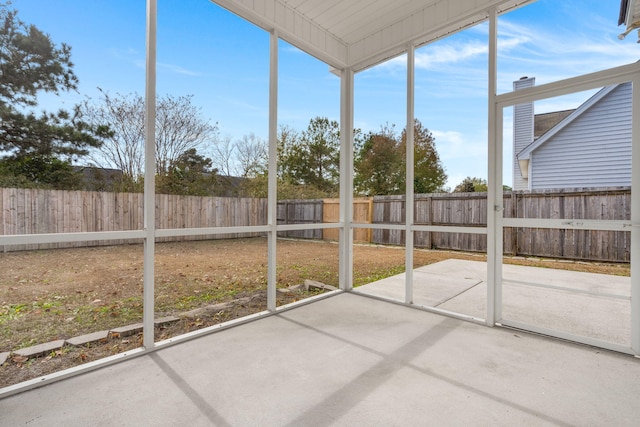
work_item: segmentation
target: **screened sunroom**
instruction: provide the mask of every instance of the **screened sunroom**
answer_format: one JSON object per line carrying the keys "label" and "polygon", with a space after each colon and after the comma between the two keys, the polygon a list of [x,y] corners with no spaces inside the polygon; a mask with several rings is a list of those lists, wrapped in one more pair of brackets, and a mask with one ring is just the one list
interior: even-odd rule
{"label": "screened sunroom", "polygon": [[[0,423],[129,424],[257,425],[590,424],[635,425],[640,412],[634,398],[640,393],[640,260],[640,198],[633,191],[640,185],[639,122],[640,65],[634,62],[515,90],[500,89],[500,17],[515,12],[526,14],[533,1],[511,0],[324,0],[213,0],[209,6],[226,10],[268,34],[268,70],[262,71],[268,96],[267,192],[263,208],[249,205],[248,210],[264,209],[264,221],[216,225],[197,221],[177,228],[162,220],[155,180],[156,120],[159,41],[157,20],[163,1],[147,0],[146,21],[144,192],[139,203],[142,225],[124,230],[12,234],[0,235],[0,246],[129,241],[143,242],[139,249],[142,308],[140,347],[0,389]],[[626,159],[631,155],[630,187],[554,189],[518,193],[505,189],[503,179],[518,160],[511,141],[514,110],[530,104],[542,109],[588,99],[601,89],[629,82],[633,85],[627,108],[631,139]],[[416,185],[420,171],[415,123],[417,99],[428,96],[428,72],[416,66],[416,52],[479,26],[486,32],[486,72],[480,78],[487,98],[481,114],[486,130],[482,147],[488,186],[484,195],[424,194]],[[259,236],[266,298],[262,311],[165,339],[156,337],[161,303],[156,296],[159,241],[186,238],[220,239],[246,235]],[[316,220],[282,221],[304,203],[285,201],[278,194],[280,94],[289,81],[281,76],[283,44],[319,60],[339,87],[339,191],[335,198],[321,200],[325,215]],[[404,194],[362,200],[353,185],[359,92],[368,90],[367,72],[392,61],[403,74]],[[322,255],[336,262],[336,277],[311,277],[331,281],[338,286],[299,301],[280,304],[283,259],[292,238],[332,235],[333,246]],[[403,267],[384,277],[357,274],[372,253],[362,251],[363,242],[392,245]],[[630,264],[628,276],[562,267],[570,262],[579,267],[596,252],[606,255],[601,263],[618,262]],[[637,26],[636,1],[622,1],[620,20],[631,33]],[[447,248],[446,257],[434,263],[422,262],[430,249]],[[246,208],[239,201],[229,212]],[[369,206],[366,216],[358,214],[363,205]],[[468,120],[460,103],[460,121]],[[319,200],[304,202],[317,207]]]}

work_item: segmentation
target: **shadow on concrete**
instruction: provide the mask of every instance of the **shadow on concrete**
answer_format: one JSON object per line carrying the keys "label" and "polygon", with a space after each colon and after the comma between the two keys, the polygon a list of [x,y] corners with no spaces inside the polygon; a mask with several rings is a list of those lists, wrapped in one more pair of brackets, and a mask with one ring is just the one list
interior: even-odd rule
{"label": "shadow on concrete", "polygon": [[161,355],[156,352],[149,354],[149,357],[184,394],[189,400],[191,400],[204,417],[205,416],[212,424],[212,425],[229,427],[233,426],[223,418],[208,402],[163,359]]}
{"label": "shadow on concrete", "polygon": [[[513,408],[558,426],[572,426],[570,424],[528,407],[507,400],[503,398],[436,373],[412,363],[414,359],[439,341],[445,336],[451,333],[460,325],[459,321],[444,317],[441,321],[396,350],[388,354],[327,332],[305,323],[284,317],[279,314],[280,318],[294,324],[330,338],[358,348],[380,357],[380,361],[335,392],[306,411],[286,425],[292,427],[303,425],[328,426],[334,423],[375,390],[383,385],[395,373],[401,369],[408,368],[422,375],[441,381],[479,396]],[[326,417],[327,408],[331,408],[331,418]]]}

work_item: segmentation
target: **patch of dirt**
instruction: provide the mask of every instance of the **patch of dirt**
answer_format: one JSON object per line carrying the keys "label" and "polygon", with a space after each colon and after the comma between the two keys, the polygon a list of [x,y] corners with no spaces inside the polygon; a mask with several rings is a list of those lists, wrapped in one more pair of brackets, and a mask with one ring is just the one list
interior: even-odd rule
{"label": "patch of dirt", "polygon": [[[143,258],[143,245],[118,246],[15,252],[0,254],[0,352],[11,351],[37,344],[142,322]],[[236,318],[266,310],[267,264],[267,243],[265,238],[160,243],[156,244],[155,291],[156,318],[172,315],[176,316],[193,309],[223,302],[242,300],[225,311],[207,314],[195,319],[184,319],[155,330],[156,339],[161,340]],[[337,243],[317,241],[279,240],[277,248],[278,265],[276,274],[278,289],[302,284],[306,278],[338,287],[339,252]],[[37,359],[10,358],[0,369],[0,388],[141,346],[141,336],[131,336],[79,348],[66,346],[61,350]],[[405,252],[402,248],[357,244],[354,248],[354,285],[360,285],[404,272]],[[629,275],[629,265],[574,263],[504,258],[507,263],[621,275]],[[485,261],[484,255],[429,250],[415,250],[414,267],[454,258]],[[278,306],[309,297],[314,293],[297,291],[285,294],[278,293]]]}
{"label": "patch of dirt", "polygon": [[[127,337],[110,337],[103,341],[78,347],[66,345],[61,349],[44,356],[36,358],[28,358],[12,355],[0,369],[0,388],[15,384],[82,364],[141,347],[143,343],[142,333]],[[155,328],[155,342],[160,341],[237,318],[264,311],[266,306],[266,293],[262,292],[249,298],[242,298],[243,303],[231,304],[227,309],[192,319],[185,318]],[[300,298],[311,297],[313,293],[300,292],[286,295],[278,295],[278,305],[286,304]]]}

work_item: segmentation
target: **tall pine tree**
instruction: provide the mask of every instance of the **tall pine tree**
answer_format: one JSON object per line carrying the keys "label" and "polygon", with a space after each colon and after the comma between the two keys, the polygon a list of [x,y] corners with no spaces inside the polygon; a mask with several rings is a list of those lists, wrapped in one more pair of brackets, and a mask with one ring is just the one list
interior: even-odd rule
{"label": "tall pine tree", "polygon": [[6,183],[27,186],[62,188],[77,188],[79,177],[73,175],[71,162],[80,156],[86,155],[91,147],[98,147],[101,143],[100,137],[108,133],[107,126],[91,126],[82,120],[79,109],[75,108],[71,111],[60,110],[54,113],[43,112],[38,115],[28,109],[37,106],[37,94],[42,91],[58,94],[77,89],[78,79],[74,73],[70,46],[64,44],[56,45],[48,34],[44,33],[35,26],[24,23],[18,17],[17,11],[11,8],[11,3],[0,3],[0,150],[3,155],[0,161],[0,184]]}

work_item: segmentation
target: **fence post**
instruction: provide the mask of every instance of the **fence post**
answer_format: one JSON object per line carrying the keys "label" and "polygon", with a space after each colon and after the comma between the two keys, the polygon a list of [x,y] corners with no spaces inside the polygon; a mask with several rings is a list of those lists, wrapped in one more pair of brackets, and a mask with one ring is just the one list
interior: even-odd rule
{"label": "fence post", "polygon": [[[373,224],[374,214],[374,202],[373,197],[370,197],[369,200],[368,211],[367,216],[367,220],[369,224]],[[371,243],[373,239],[373,229],[368,227],[367,232],[367,239],[368,243]]]}
{"label": "fence post", "polygon": [[[427,203],[428,215],[428,225],[433,225],[433,197],[428,197],[427,199],[428,205]],[[427,247],[428,249],[432,249],[433,245],[432,238],[432,232],[430,231],[428,232],[427,233],[427,241],[426,239]]]}
{"label": "fence post", "polygon": [[[511,234],[512,244],[512,248],[513,248],[512,252],[514,256],[518,255],[518,228],[512,228]],[[517,207],[518,199],[516,191],[512,190],[511,194],[512,204],[512,213],[511,211],[512,218],[518,218],[518,211]]]}

